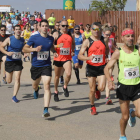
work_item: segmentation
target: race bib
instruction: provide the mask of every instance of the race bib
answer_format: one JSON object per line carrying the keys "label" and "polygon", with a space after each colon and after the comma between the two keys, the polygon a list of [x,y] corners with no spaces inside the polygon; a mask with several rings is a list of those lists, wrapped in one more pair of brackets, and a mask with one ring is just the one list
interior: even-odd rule
{"label": "race bib", "polygon": [[34,26],[31,26],[31,29],[34,29]]}
{"label": "race bib", "polygon": [[80,50],[82,45],[83,44],[79,45],[76,45],[75,48],[76,50]]}
{"label": "race bib", "polygon": [[70,53],[70,48],[60,48],[60,55],[69,55]]}
{"label": "race bib", "polygon": [[102,63],[103,61],[103,55],[93,55],[95,56],[92,61],[92,63]]}
{"label": "race bib", "polygon": [[124,68],[125,79],[133,79],[139,77],[139,67],[136,67],[132,68]]}
{"label": "race bib", "polygon": [[38,52],[37,55],[37,60],[47,60],[49,56],[49,51],[44,51],[42,52]]}
{"label": "race bib", "polygon": [[12,56],[12,59],[21,59],[22,55],[21,56],[21,52],[14,52]]}

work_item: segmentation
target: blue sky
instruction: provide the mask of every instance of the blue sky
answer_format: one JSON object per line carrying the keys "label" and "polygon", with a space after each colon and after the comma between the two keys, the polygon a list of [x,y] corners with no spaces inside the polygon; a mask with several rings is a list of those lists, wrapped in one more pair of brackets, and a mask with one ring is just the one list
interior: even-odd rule
{"label": "blue sky", "polygon": [[[10,5],[15,8],[16,11],[17,9],[21,12],[22,11],[30,11],[32,14],[35,10],[36,11],[44,13],[45,11],[45,9],[62,9],[63,7],[63,0],[1,0],[0,5]],[[91,3],[91,0],[75,0],[76,2],[76,8],[78,9],[82,9],[89,8],[89,4]],[[128,0],[127,5],[126,3],[125,11],[135,11],[136,9],[136,0]]]}

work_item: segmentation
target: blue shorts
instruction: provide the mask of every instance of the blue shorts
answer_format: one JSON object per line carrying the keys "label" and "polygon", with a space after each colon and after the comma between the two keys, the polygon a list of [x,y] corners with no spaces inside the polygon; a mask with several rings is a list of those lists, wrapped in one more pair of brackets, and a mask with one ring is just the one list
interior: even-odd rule
{"label": "blue shorts", "polygon": [[82,61],[78,59],[78,55],[76,55],[72,57],[73,61],[74,64],[79,63],[79,65],[83,65],[83,61]]}

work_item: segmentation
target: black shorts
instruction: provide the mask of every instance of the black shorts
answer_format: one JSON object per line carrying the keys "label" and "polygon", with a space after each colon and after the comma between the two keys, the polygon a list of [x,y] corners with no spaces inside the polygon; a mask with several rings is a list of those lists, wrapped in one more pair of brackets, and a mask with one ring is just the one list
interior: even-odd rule
{"label": "black shorts", "polygon": [[39,67],[34,67],[32,66],[30,70],[31,74],[31,78],[34,80],[35,80],[41,77],[42,76],[50,76],[51,78],[52,74],[52,67],[51,66]]}
{"label": "black shorts", "polygon": [[104,75],[104,71],[105,65],[99,66],[92,66],[88,64],[87,63],[86,70],[86,77],[95,77],[99,76]]}
{"label": "black shorts", "polygon": [[23,69],[22,62],[23,61],[5,61],[5,71],[9,73],[13,72],[14,71],[21,71]]}
{"label": "black shorts", "polygon": [[127,100],[134,101],[140,98],[140,84],[136,85],[125,85],[118,82],[117,87],[116,94],[118,99],[119,98],[121,100]]}
{"label": "black shorts", "polygon": [[55,29],[53,28],[55,27],[50,25],[49,28],[51,29]]}
{"label": "black shorts", "polygon": [[2,57],[5,56],[7,56],[1,52],[0,53],[0,62],[2,62]]}
{"label": "black shorts", "polygon": [[66,61],[54,61],[53,64],[54,65],[58,67],[63,67],[63,65],[67,62],[72,60],[68,60]]}

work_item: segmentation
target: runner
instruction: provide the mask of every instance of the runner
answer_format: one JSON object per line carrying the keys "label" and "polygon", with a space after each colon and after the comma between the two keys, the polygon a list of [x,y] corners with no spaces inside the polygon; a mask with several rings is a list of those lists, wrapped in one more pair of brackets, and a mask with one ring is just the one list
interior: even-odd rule
{"label": "runner", "polygon": [[[6,80],[9,84],[10,83],[12,82],[13,73],[15,73],[15,81],[13,95],[13,99],[12,97],[13,102],[18,103],[19,101],[16,97],[19,89],[20,87],[20,80],[22,69],[23,69],[21,57],[22,56],[21,53],[22,49],[24,45],[24,39],[20,37],[21,33],[21,29],[19,25],[16,25],[14,28],[14,35],[10,37],[9,37],[1,44],[0,48],[1,52],[7,55],[5,65],[6,76]],[[7,45],[7,51],[4,49]]]}
{"label": "runner", "polygon": [[81,34],[84,33],[83,23],[81,23],[79,24],[80,28],[80,32]]}
{"label": "runner", "polygon": [[52,36],[54,32],[56,32],[60,31],[60,27],[59,29],[60,25],[60,22],[56,22],[55,27],[55,29],[51,32]]}
{"label": "runner", "polygon": [[[111,34],[111,29],[107,26],[109,25],[105,26],[107,25],[103,26],[102,30],[103,28],[103,34],[104,38],[106,38],[110,41],[108,42],[109,50],[109,54],[106,62],[108,62],[111,58],[112,55],[115,50],[114,43],[112,40],[112,39],[109,38]],[[106,105],[112,104],[112,100],[110,98],[110,90],[108,88],[108,83],[106,83]],[[112,74],[114,67],[111,69],[110,70],[110,75],[112,76]],[[112,78],[112,80],[114,80],[113,77]]]}
{"label": "runner", "polygon": [[[6,35],[6,26],[5,25],[1,25],[0,30],[0,47],[2,43],[7,37],[8,39],[9,35]],[[5,54],[0,51],[0,74],[1,72],[1,63],[2,61],[4,65],[5,64],[6,56]],[[7,84],[6,80],[6,76],[5,67],[3,69],[3,83],[6,84]],[[1,87],[1,82],[0,85]]]}
{"label": "runner", "polygon": [[[119,140],[127,140],[125,130],[126,130],[127,122],[132,127],[134,127],[136,123],[136,117],[140,118],[140,80],[139,76],[140,60],[140,48],[134,45],[134,32],[132,29],[128,28],[127,28],[123,30],[122,35],[122,40],[124,44],[122,47],[115,51],[107,65],[104,70],[106,77],[108,81],[108,86],[110,90],[113,89],[114,89],[114,84],[110,76],[109,71],[114,65],[118,60],[119,64],[119,72],[117,89],[116,93],[118,98],[119,98],[120,108],[121,108],[122,116],[120,120],[120,127],[121,135]],[[135,112],[132,108],[130,109],[129,109],[130,101],[133,101],[135,108]]]}
{"label": "runner", "polygon": [[80,32],[80,26],[78,25],[77,24],[74,28],[75,43],[75,47],[74,54],[76,54],[72,57],[74,65],[73,68],[74,69],[77,80],[77,84],[80,84],[79,71],[79,67],[81,69],[83,65],[83,61],[82,61],[78,59],[78,55],[82,45],[83,41],[83,37],[81,33]]}
{"label": "runner", "polygon": [[9,18],[6,23],[6,34],[10,36],[11,34],[12,36],[13,30],[13,26],[11,22],[11,19]]}
{"label": "runner", "polygon": [[50,34],[54,29],[54,27],[56,19],[54,16],[54,13],[51,13],[50,17],[48,19],[49,24],[49,28]]}
{"label": "runner", "polygon": [[84,39],[88,39],[92,34],[91,29],[90,31],[91,26],[88,24],[87,23],[85,30],[83,34],[84,38]]}
{"label": "runner", "polygon": [[[92,31],[92,36],[87,39],[84,41],[81,49],[79,53],[78,58],[83,61],[86,61],[87,63],[87,67],[86,76],[88,77],[89,87],[90,85],[90,90],[89,97],[91,105],[91,113],[92,115],[96,115],[97,114],[96,109],[94,102],[96,89],[96,78],[98,82],[98,90],[100,91],[104,91],[105,87],[106,80],[105,78],[104,71],[106,55],[108,55],[109,48],[108,47],[107,42],[108,44],[108,40],[106,40],[102,37],[101,36],[101,24],[97,23],[99,22],[94,22],[91,27]],[[88,48],[88,57],[83,55]],[[99,95],[98,95],[99,97],[101,96]],[[105,43],[106,41],[107,43]]]}
{"label": "runner", "polygon": [[65,97],[69,97],[69,92],[67,87],[69,82],[71,78],[72,67],[71,60],[73,53],[75,45],[74,37],[71,37],[70,33],[67,32],[68,27],[68,23],[65,19],[61,21],[60,26],[60,32],[55,32],[53,35],[55,41],[55,45],[56,43],[58,44],[54,46],[56,47],[56,50],[59,56],[56,58],[54,58],[54,65],[55,75],[54,84],[55,88],[54,97],[54,101],[59,101],[58,92],[58,88],[59,78],[62,70],[64,67],[65,71],[66,77],[65,77],[63,89]]}
{"label": "runner", "polygon": [[[39,92],[39,88],[38,86],[40,82],[40,81],[42,77],[44,88],[44,111],[42,117],[46,117],[50,116],[50,112],[49,114],[48,109],[50,102],[51,94],[50,89],[50,85],[52,73],[51,61],[50,54],[50,49],[54,52],[54,56],[56,57],[58,56],[56,52],[55,51],[53,44],[54,38],[48,35],[47,36],[48,25],[48,21],[46,20],[42,20],[40,23],[40,34],[38,34],[31,36],[29,40],[25,46],[24,45],[23,51],[24,53],[28,53],[33,52],[32,66],[30,72],[31,70],[31,77],[33,80],[32,87],[33,85],[34,93],[34,98],[37,99],[38,97]],[[31,47],[32,45],[32,49]]]}

